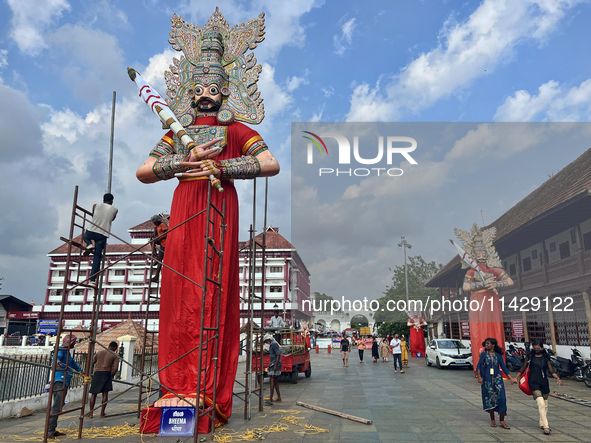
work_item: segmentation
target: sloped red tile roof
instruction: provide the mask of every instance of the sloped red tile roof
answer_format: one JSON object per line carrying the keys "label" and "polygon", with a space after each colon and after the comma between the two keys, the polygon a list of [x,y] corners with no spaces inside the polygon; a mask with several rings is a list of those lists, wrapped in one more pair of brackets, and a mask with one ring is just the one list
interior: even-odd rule
{"label": "sloped red tile roof", "polygon": [[444,266],[429,280],[423,285],[426,287],[439,287],[444,285],[437,281],[443,276],[444,276],[448,273],[453,270],[457,270],[461,269],[461,260],[459,255],[456,255],[451,261]]}
{"label": "sloped red tile roof", "polygon": [[500,239],[516,229],[558,206],[581,195],[587,195],[591,189],[591,147],[579,157],[553,176],[515,205],[487,227],[497,227],[496,240]]}
{"label": "sloped red tile roof", "polygon": [[[561,205],[580,197],[587,196],[591,193],[591,147],[580,156],[529,194],[484,229],[496,226],[497,232],[494,244],[515,230],[538,218],[545,216],[555,208]],[[460,260],[457,255],[425,285],[430,287],[437,286],[436,281],[459,266]]]}
{"label": "sloped red tile roof", "polygon": [[[141,223],[135,226],[128,229],[128,232],[137,231],[153,231],[154,227],[154,224],[150,221],[152,220],[148,220],[146,221]],[[161,214],[166,218],[170,218],[168,214]]]}
{"label": "sloped red tile roof", "polygon": [[[250,326],[251,322],[250,320],[240,328],[240,333],[242,334],[247,332]],[[253,327],[253,331],[259,331],[260,329],[260,328],[256,322],[252,321]]]}
{"label": "sloped red tile roof", "polygon": [[153,231],[155,225],[149,220],[146,221],[141,223],[135,226],[128,229],[128,232],[135,231]]}
{"label": "sloped red tile roof", "polygon": [[[138,354],[142,353],[145,336],[145,329],[141,324],[130,319],[128,319],[105,331],[98,334],[96,338],[97,342],[100,342],[103,346],[108,347],[109,343],[113,341],[118,342],[117,338],[121,336],[131,335],[139,338],[135,343],[134,348],[134,353]],[[77,353],[88,353],[89,341],[87,340],[75,345],[75,349]],[[158,336],[154,334],[154,353],[157,353],[158,347]],[[99,346],[95,345],[95,352],[104,349]],[[149,342],[146,348],[149,349]]]}
{"label": "sloped red tile roof", "polygon": [[[140,246],[139,244],[132,247],[125,244],[111,244],[107,243],[106,253],[128,253]],[[60,246],[49,253],[50,254],[67,254],[67,243],[65,243]],[[149,252],[151,249],[149,245],[145,245],[140,249],[145,252]],[[82,235],[80,235],[76,237],[75,236],[74,241],[82,244]],[[78,254],[79,248],[73,246],[73,252]]]}
{"label": "sloped red tile roof", "polygon": [[[266,249],[295,249],[295,247],[288,241],[278,232],[278,228],[267,228],[266,237]],[[247,241],[239,242],[239,246],[240,250],[245,249],[250,247],[250,240]],[[259,244],[262,244],[263,240],[263,232],[255,237],[255,241]]]}

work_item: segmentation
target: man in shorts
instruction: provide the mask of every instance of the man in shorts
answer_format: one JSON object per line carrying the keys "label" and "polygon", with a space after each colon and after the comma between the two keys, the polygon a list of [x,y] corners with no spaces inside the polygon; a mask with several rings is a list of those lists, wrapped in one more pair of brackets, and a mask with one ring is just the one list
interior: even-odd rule
{"label": "man in shorts", "polygon": [[114,341],[109,344],[109,351],[103,350],[95,354],[93,361],[95,369],[90,388],[90,411],[87,418],[93,418],[93,411],[98,393],[102,393],[102,405],[100,418],[105,418],[105,412],[108,399],[108,392],[113,391],[112,380],[113,376],[117,373],[119,362],[118,356],[114,354],[118,347],[118,343]]}
{"label": "man in shorts", "polygon": [[340,347],[341,355],[343,362],[343,367],[348,367],[348,361],[350,349],[350,343],[346,336],[344,336],[340,343]]}
{"label": "man in shorts", "polygon": [[[282,368],[281,353],[280,346],[271,334],[265,334],[263,341],[265,351],[269,352],[270,362],[267,372],[270,379],[270,395],[269,400],[265,403],[268,405],[272,405],[273,401],[280,402],[282,401],[277,378],[281,375]],[[275,390],[277,395],[276,400],[273,400],[274,392]]]}

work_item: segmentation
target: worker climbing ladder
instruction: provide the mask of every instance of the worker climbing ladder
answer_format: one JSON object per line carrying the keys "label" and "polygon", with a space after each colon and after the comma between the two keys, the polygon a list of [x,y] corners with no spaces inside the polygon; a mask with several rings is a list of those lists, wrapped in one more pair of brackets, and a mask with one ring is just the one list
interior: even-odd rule
{"label": "worker climbing ladder", "polygon": [[[82,401],[79,406],[72,407],[68,403],[68,409],[61,407],[59,412],[52,413],[53,394],[61,391],[63,400],[66,388],[55,388],[54,377],[51,377],[43,441],[47,442],[50,419],[79,410],[78,438],[81,438],[85,418],[90,411],[84,411],[92,372],[92,358],[95,348],[95,344],[107,349],[96,339],[100,314],[103,275],[105,270],[137,253],[143,254],[154,263],[160,261],[150,253],[153,244],[159,237],[151,239],[149,247],[132,245],[112,233],[108,233],[131,248],[131,252],[105,264],[105,256],[102,257],[102,265],[96,282],[90,282],[88,272],[83,278],[82,264],[87,258],[82,254],[86,249],[83,244],[82,234],[92,223],[92,213],[78,204],[78,187],[76,186],[73,200],[71,220],[68,238],[59,237],[67,246],[66,267],[54,355],[58,355],[61,336],[76,333],[90,333],[88,355],[81,374],[84,378]],[[178,226],[169,228],[169,232],[181,225],[195,218],[204,219],[204,231],[205,241],[203,273],[201,283],[193,282],[203,290],[200,326],[200,341],[191,352],[199,352],[196,386],[199,386],[197,398],[205,395],[205,380],[213,376],[212,402],[209,406],[197,409],[194,433],[194,442],[199,442],[198,423],[200,417],[207,417],[210,423],[209,433],[213,434],[215,427],[216,395],[219,346],[218,345],[220,316],[219,311],[221,292],[225,224],[225,200],[220,210],[211,201],[211,184],[208,189],[208,196],[206,208],[186,220]],[[150,395],[158,391],[160,387],[154,378],[159,371],[153,371],[155,360],[156,331],[150,328],[149,320],[152,306],[158,306],[158,287],[152,292],[152,282],[150,277],[144,324],[146,333],[143,343],[141,368],[133,368],[133,362],[122,361],[140,374],[140,381],[108,401],[112,401],[132,389],[139,386],[138,405],[138,414],[142,407],[151,403]],[[79,288],[86,288],[93,291],[90,329],[64,328],[64,324],[68,294]],[[205,301],[209,297],[217,297],[216,312],[212,312],[214,320],[213,324],[206,325],[204,321]],[[161,385],[180,400],[179,405],[185,400],[177,393]],[[54,374],[59,359],[55,358],[52,364],[52,370]],[[206,294],[208,285],[215,288],[211,294]],[[68,372],[68,360],[66,357],[66,366],[59,369]],[[217,229],[220,233],[217,242],[214,234]],[[178,271],[163,264],[167,268],[180,275]],[[206,362],[210,360],[214,363],[208,367]]]}

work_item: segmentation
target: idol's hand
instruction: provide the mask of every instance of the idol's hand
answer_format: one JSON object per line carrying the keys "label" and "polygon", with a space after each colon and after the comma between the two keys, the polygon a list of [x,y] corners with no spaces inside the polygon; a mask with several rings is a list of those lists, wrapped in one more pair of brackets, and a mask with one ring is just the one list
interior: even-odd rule
{"label": "idol's hand", "polygon": [[192,162],[180,162],[180,166],[190,167],[191,169],[185,172],[174,174],[178,177],[207,177],[213,175],[219,178],[220,174],[220,170],[216,167],[216,163],[212,160],[206,159],[207,160]]}
{"label": "idol's hand", "polygon": [[496,279],[493,277],[486,279],[486,289],[493,290],[496,288],[495,283],[496,283]]}
{"label": "idol's hand", "polygon": [[[190,165],[186,165],[183,163],[193,163],[198,161],[201,159],[207,159],[216,157],[221,151],[221,147],[208,149],[224,139],[222,138],[217,138],[210,141],[200,145],[196,146],[196,148],[191,149],[189,157],[187,158],[187,162],[181,162],[180,166],[192,166]],[[193,149],[196,149],[199,155],[199,159],[194,155]]]}

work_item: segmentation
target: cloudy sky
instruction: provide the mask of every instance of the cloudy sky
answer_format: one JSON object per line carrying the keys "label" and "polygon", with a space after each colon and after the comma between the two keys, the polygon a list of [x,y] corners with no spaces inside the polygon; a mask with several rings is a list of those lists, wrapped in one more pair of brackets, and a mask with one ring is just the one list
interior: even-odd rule
{"label": "cloudy sky", "polygon": [[[165,90],[163,74],[176,55],[167,42],[171,15],[176,12],[189,22],[203,25],[217,4],[231,26],[266,13],[266,39],[254,52],[263,69],[258,85],[265,102],[266,119],[257,128],[283,167],[280,175],[270,180],[269,222],[295,243],[301,234],[291,236],[291,195],[315,209],[315,224],[305,225],[317,249],[301,243],[302,255],[312,275],[312,290],[357,299],[362,289],[347,289],[345,276],[354,276],[369,298],[377,298],[389,282],[388,268],[402,263],[402,251],[395,246],[401,235],[406,235],[416,254],[443,263],[453,256],[447,243],[450,226],[467,228],[474,222],[491,222],[590,146],[584,124],[571,132],[573,143],[552,145],[514,130],[514,135],[484,126],[454,126],[456,140],[418,145],[416,152],[417,168],[397,163],[406,171],[399,187],[372,177],[352,183],[331,181],[316,183],[292,171],[291,158],[293,149],[305,149],[300,131],[291,142],[291,122],[521,122],[585,122],[590,119],[591,59],[581,56],[580,48],[591,47],[590,3],[576,0],[359,2],[355,1],[204,1],[2,0],[0,7],[0,96],[4,104],[0,111],[0,134],[3,222],[0,226],[0,277],[5,277],[1,292],[41,303],[45,292],[49,259],[46,254],[61,244],[58,237],[67,235],[74,186],[79,185],[81,205],[89,207],[106,191],[112,93],[117,92],[113,191],[119,214],[113,228],[116,235],[128,238],[127,229],[170,207],[174,182],[141,185],[134,174],[162,133],[159,123],[137,96],[125,68],[132,65],[162,94]],[[242,238],[246,235],[252,212],[252,183],[240,185]],[[491,191],[475,205],[457,183],[476,184]],[[543,129],[536,136],[552,138],[556,129]],[[423,130],[434,137],[438,127],[429,125]],[[257,224],[260,231],[262,215],[259,211]]]}

